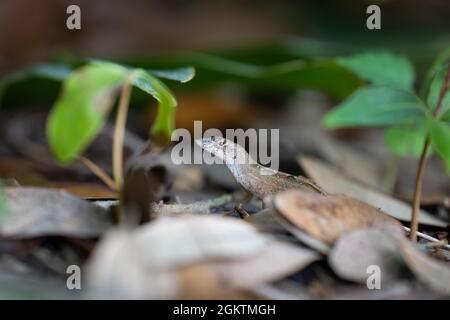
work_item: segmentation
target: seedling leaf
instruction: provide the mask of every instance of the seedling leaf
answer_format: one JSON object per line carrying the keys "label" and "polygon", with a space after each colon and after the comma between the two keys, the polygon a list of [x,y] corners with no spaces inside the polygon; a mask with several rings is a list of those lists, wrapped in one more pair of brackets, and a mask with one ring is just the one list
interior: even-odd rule
{"label": "seedling leaf", "polygon": [[62,164],[67,164],[74,160],[89,144],[93,140],[100,130],[104,123],[112,107],[115,96],[115,91],[120,85],[127,73],[127,69],[116,64],[103,62],[101,63],[95,63],[84,66],[71,74],[64,83],[62,94],[55,104],[51,112],[47,121],[47,137],[49,145],[57,160]]}
{"label": "seedling leaf", "polygon": [[448,173],[450,170],[450,124],[445,122],[435,120],[430,118],[427,123],[429,128],[431,141],[432,145],[434,149],[440,156],[443,160],[446,165]]}
{"label": "seedling leaf", "polygon": [[449,109],[445,111],[442,115],[440,119],[441,119],[441,121],[445,122],[450,123],[450,107]]}
{"label": "seedling leaf", "polygon": [[157,135],[162,135],[167,138],[169,138],[174,128],[174,119],[175,109],[177,105],[177,101],[171,91],[160,81],[144,70],[142,69],[133,70],[132,84],[147,93],[153,96],[159,103],[158,113],[154,124],[151,130],[151,133]]}
{"label": "seedling leaf", "polygon": [[[427,104],[429,108],[433,110],[437,107],[439,99],[446,75],[447,75],[449,66],[447,65],[446,67],[442,67],[435,75],[432,79],[430,85],[427,98]],[[442,102],[441,101],[443,110],[450,105],[450,91],[447,91],[444,95]]]}
{"label": "seedling leaf", "polygon": [[[425,124],[426,123],[416,124],[410,125],[403,125],[395,126],[388,128],[384,131],[384,141],[386,145],[393,154],[403,157],[408,156],[419,157],[422,152],[427,133],[427,128]],[[431,152],[431,149],[428,150]]]}
{"label": "seedling leaf", "polygon": [[184,67],[186,68],[168,69],[148,69],[148,72],[160,78],[162,78],[177,81],[183,83],[185,83],[193,79],[195,75],[195,69],[192,67]]}
{"label": "seedling leaf", "polygon": [[354,72],[360,77],[376,85],[384,85],[395,88],[405,90],[412,90],[415,76],[414,68],[410,61],[405,57],[388,52],[369,52],[367,53],[359,54],[348,57],[343,57],[336,59],[337,63],[349,69]]}
{"label": "seedling leaf", "polygon": [[327,114],[324,119],[324,125],[328,128],[332,128],[356,126],[370,127],[371,126],[383,126],[403,124],[408,123],[411,119],[424,116],[424,106],[421,100],[412,93],[397,89],[386,87],[377,87],[372,86],[361,88]]}

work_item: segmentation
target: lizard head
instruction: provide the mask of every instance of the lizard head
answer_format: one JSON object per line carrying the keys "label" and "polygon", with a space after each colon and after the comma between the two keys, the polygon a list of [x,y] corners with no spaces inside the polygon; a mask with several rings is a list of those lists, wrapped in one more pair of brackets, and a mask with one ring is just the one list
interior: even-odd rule
{"label": "lizard head", "polygon": [[231,141],[219,136],[214,136],[206,138],[196,140],[196,143],[205,150],[227,163],[233,162],[237,156],[237,152],[236,145]]}
{"label": "lizard head", "polygon": [[218,136],[214,136],[210,137],[196,140],[196,143],[214,156],[220,158],[221,160],[225,160],[228,147],[226,146],[230,143],[225,138]]}
{"label": "lizard head", "polygon": [[208,138],[200,139],[196,140],[196,143],[214,156],[218,158],[228,165],[239,164],[255,164],[256,162],[246,151],[241,145],[237,144],[232,141],[227,139],[220,136],[213,136]]}

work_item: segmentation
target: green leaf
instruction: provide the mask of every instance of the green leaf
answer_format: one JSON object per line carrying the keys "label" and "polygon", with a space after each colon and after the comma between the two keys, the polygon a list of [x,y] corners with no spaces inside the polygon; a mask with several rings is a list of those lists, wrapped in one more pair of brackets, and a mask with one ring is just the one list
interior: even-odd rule
{"label": "green leaf", "polygon": [[60,81],[65,79],[70,73],[72,71],[71,68],[65,65],[57,64],[39,64],[29,68],[12,74],[4,78],[1,82],[10,82],[19,81],[27,78],[32,76],[37,77],[41,77],[49,79],[56,80]]}
{"label": "green leaf", "polygon": [[[446,64],[445,66],[442,66],[440,70],[436,72],[436,73],[432,79],[428,90],[427,103],[428,107],[433,110],[437,107],[442,88],[444,84],[445,78],[449,70],[450,66]],[[444,109],[450,106],[450,91],[447,91],[444,96],[442,103],[442,108]]]}
{"label": "green leaf", "polygon": [[65,79],[71,72],[71,68],[67,66],[59,64],[40,64],[11,74],[10,74],[3,78],[0,82],[0,101],[1,101],[3,94],[8,86],[13,83],[19,82],[27,79],[31,77],[43,78],[57,81],[61,81]]}
{"label": "green leaf", "polygon": [[185,83],[193,79],[195,75],[195,69],[192,67],[184,67],[186,68],[168,69],[148,69],[147,71],[152,74],[160,78],[162,78],[177,81],[183,83]]}
{"label": "green leaf", "polygon": [[[428,131],[426,126],[423,122],[421,123],[415,123],[411,125],[403,125],[395,126],[388,128],[384,131],[384,141],[389,150],[394,154],[402,157],[409,156],[418,157],[421,155],[422,151]],[[431,149],[429,153],[431,153]]]}
{"label": "green leaf", "polygon": [[443,112],[440,118],[440,120],[444,122],[449,122],[450,124],[450,107],[449,109]]}
{"label": "green leaf", "polygon": [[440,121],[430,118],[427,122],[430,134],[431,141],[433,148],[440,156],[443,160],[446,165],[448,171],[450,172],[450,124],[445,122]]}
{"label": "green leaf", "polygon": [[147,93],[153,96],[159,103],[158,111],[156,119],[151,131],[154,134],[162,135],[167,139],[169,138],[174,128],[174,121],[175,109],[177,105],[177,102],[174,96],[168,88],[160,81],[144,70],[142,69],[137,69],[133,71],[132,84]]}
{"label": "green leaf", "polygon": [[[442,70],[449,67],[450,57],[450,46],[440,53],[432,64],[427,73],[421,87],[420,92],[420,96],[422,99],[426,99],[430,92],[430,88],[431,82],[435,79],[437,74]],[[435,106],[430,107],[436,107]]]}
{"label": "green leaf", "polygon": [[334,97],[343,98],[347,96],[361,85],[361,80],[352,72],[346,68],[339,65],[333,59],[302,60],[298,59],[280,63],[273,64],[269,66],[263,66],[240,62],[212,55],[195,53],[189,56],[186,62],[195,66],[198,73],[193,83],[206,85],[210,85],[214,83],[240,83],[248,87],[266,90],[276,90],[280,91],[295,90],[306,88],[319,90]]}
{"label": "green leaf", "polygon": [[375,87],[371,86],[361,88],[327,114],[324,119],[324,124],[327,128],[350,127],[358,127],[383,126],[403,124],[408,123],[411,119],[424,116],[424,106],[421,100],[413,94],[409,92],[387,87]]}
{"label": "green leaf", "polygon": [[96,136],[101,129],[111,109],[116,95],[115,92],[122,82],[129,70],[116,64],[101,62],[87,65],[73,72],[67,79],[64,84],[61,97],[57,100],[51,112],[47,121],[47,139],[51,149],[58,161],[63,164],[67,164],[74,160],[90,143]]}
{"label": "green leaf", "polygon": [[373,84],[387,86],[405,90],[412,90],[415,76],[414,72],[414,68],[410,61],[405,57],[387,52],[367,52],[369,53],[358,54],[353,56],[337,58],[337,63],[349,69],[354,72],[363,79],[373,83]]}

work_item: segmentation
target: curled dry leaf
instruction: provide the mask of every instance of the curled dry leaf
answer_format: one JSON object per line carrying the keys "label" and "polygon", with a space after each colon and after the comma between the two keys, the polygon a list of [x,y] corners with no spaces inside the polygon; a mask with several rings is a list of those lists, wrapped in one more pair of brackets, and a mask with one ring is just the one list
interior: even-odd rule
{"label": "curled dry leaf", "polygon": [[[179,267],[185,264],[204,261],[211,259],[237,259],[250,256],[257,253],[265,248],[268,240],[259,234],[247,224],[235,219],[206,216],[201,217],[188,215],[178,218],[162,218],[137,230],[134,234],[136,248],[139,252],[146,253],[141,258],[143,263],[156,271]],[[156,244],[155,248],[149,249],[150,244]]]}
{"label": "curled dry leaf", "polygon": [[284,277],[304,268],[311,263],[319,259],[319,256],[311,250],[304,249],[281,242],[275,241],[271,241],[261,253],[247,259],[243,260],[220,262],[215,262],[212,266],[217,273],[221,283],[225,283],[234,288],[253,288],[270,281],[274,281]]}
{"label": "curled dry leaf", "polygon": [[362,283],[366,282],[368,275],[367,271],[369,266],[374,265],[378,266],[382,274],[382,281],[388,281],[399,277],[404,267],[400,253],[394,241],[392,241],[391,236],[382,230],[376,229],[360,229],[349,233],[343,236],[337,241],[329,255],[328,261],[335,273],[344,279]]}
{"label": "curled dry leaf", "polygon": [[403,237],[385,230],[365,229],[361,229],[352,232],[340,238],[336,243],[329,257],[329,263],[332,269],[340,276],[345,279],[357,282],[365,283],[368,277],[367,268],[372,265],[380,266],[382,286],[387,281],[398,279],[403,275],[402,271],[407,267],[414,274],[416,278],[430,289],[441,295],[450,296],[450,265],[435,259],[421,251],[412,243],[407,239]]}
{"label": "curled dry leaf", "polygon": [[406,239],[400,239],[398,243],[402,256],[408,266],[417,278],[420,281],[436,292],[446,296],[450,296],[450,264],[439,261],[418,250],[411,242]]}
{"label": "curled dry leaf", "polygon": [[[196,266],[193,271],[204,270],[203,272],[194,272],[196,283],[208,285],[210,289],[225,290],[245,289],[282,278],[296,271],[318,259],[318,255],[309,250],[299,248],[267,238],[245,222],[236,219],[216,216],[198,216],[185,215],[177,217],[168,217],[160,218],[133,231],[116,231],[104,238],[94,251],[87,268],[90,291],[95,297],[106,293],[110,296],[126,298],[174,298],[198,296],[198,292],[186,292],[192,290],[205,290],[203,286],[187,286],[184,280],[186,272],[192,275],[192,266]],[[128,269],[133,271],[131,281]],[[116,234],[121,234],[120,240]],[[216,287],[214,283],[221,283]]]}
{"label": "curled dry leaf", "polygon": [[[333,167],[316,158],[301,156],[299,161],[305,172],[329,193],[341,193],[372,205],[382,210],[393,217],[402,221],[411,222],[411,208],[408,204],[389,196],[377,190],[359,183],[343,174]],[[419,223],[433,226],[446,227],[447,223],[434,217],[421,209],[419,219]]]}
{"label": "curled dry leaf", "polygon": [[317,194],[307,193],[297,190],[291,190],[277,194],[274,198],[274,204],[281,217],[312,237],[328,245],[332,244],[341,236],[351,230],[368,227],[386,228],[395,230],[401,232],[402,228],[399,222],[375,208],[367,204],[352,198],[342,195],[336,195],[324,196]]}
{"label": "curled dry leaf", "polygon": [[136,249],[132,231],[121,229],[113,229],[104,235],[101,241],[95,248],[85,268],[86,272],[86,290],[83,291],[87,298],[116,299],[140,299],[144,298],[153,299],[168,299],[175,296],[180,289],[174,276],[163,272],[159,274],[156,278],[146,271],[144,266],[140,261],[140,254]]}
{"label": "curled dry leaf", "polygon": [[58,191],[40,188],[35,188],[31,187],[21,188],[12,187],[4,189],[7,205],[7,209],[0,223],[0,235],[6,237],[23,238],[27,238],[52,235],[60,235],[83,238],[86,237],[96,237],[113,225],[107,211],[85,200],[83,200],[63,191]]}

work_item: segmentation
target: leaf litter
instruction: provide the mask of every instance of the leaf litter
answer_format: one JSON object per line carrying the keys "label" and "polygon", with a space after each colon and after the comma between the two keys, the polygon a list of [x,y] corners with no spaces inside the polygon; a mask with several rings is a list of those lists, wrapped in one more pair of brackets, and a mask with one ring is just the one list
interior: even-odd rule
{"label": "leaf litter", "polygon": [[[252,173],[253,184],[259,184],[255,198],[264,195],[265,208],[252,206],[246,219],[238,219],[232,208],[240,201],[233,195],[224,193],[217,183],[204,178],[204,172],[188,166],[173,168],[167,158],[168,153],[164,151],[135,157],[128,161],[124,192],[118,201],[114,198],[87,201],[65,192],[42,188],[6,187],[5,192],[7,209],[0,223],[0,246],[29,239],[45,239],[61,235],[70,245],[63,256],[54,256],[54,249],[41,250],[32,256],[61,277],[61,269],[67,261],[78,261],[86,272],[86,288],[83,295],[87,298],[190,298],[194,299],[209,298],[349,298],[366,295],[367,265],[378,264],[383,272],[383,281],[390,281],[380,293],[367,295],[368,298],[384,298],[415,297],[421,285],[439,296],[449,296],[449,271],[447,263],[437,260],[413,245],[406,238],[402,225],[396,218],[407,221],[409,216],[409,205],[351,180],[317,159],[301,159],[306,172],[314,181],[280,173],[268,183]],[[118,205],[124,205],[126,215],[136,211],[139,219],[125,219],[119,226],[114,223],[112,214]],[[420,218],[423,225],[442,229],[448,224],[424,212]],[[176,194],[199,192],[203,200],[197,201],[192,195],[187,202],[180,202]],[[287,178],[318,188],[290,190],[297,185],[285,182]],[[426,247],[449,251],[436,239],[429,237],[434,242],[424,242]],[[278,192],[264,191],[265,186],[272,191],[275,184]],[[77,253],[75,259],[70,253],[75,247]],[[328,156],[337,159],[341,157],[334,153]],[[245,171],[241,179],[247,179]],[[35,245],[42,247],[41,240]]]}
{"label": "leaf litter", "polygon": [[[206,285],[211,281],[220,283],[222,288],[231,290],[248,289],[278,279],[295,272],[320,258],[315,252],[304,248],[300,248],[263,236],[247,223],[236,219],[216,216],[203,216],[186,215],[178,217],[160,218],[152,224],[146,225],[132,231],[123,230],[111,231],[96,248],[88,264],[88,284],[104,293],[117,294],[121,297],[150,298],[181,298],[185,296],[180,278],[187,268],[193,265],[202,266],[203,271],[199,273],[197,281]],[[103,273],[105,266],[109,265],[107,274]],[[119,241],[120,236],[127,241]],[[272,261],[278,261],[274,266]],[[129,282],[128,277],[132,278]]]}

